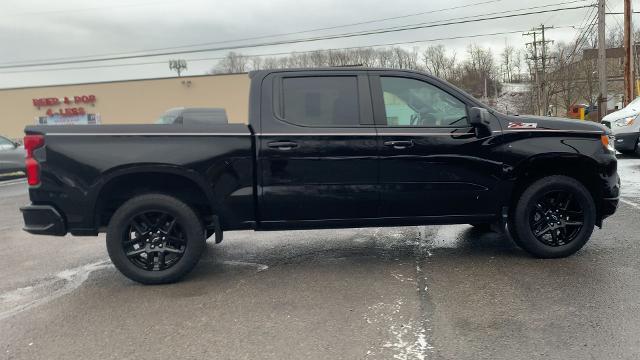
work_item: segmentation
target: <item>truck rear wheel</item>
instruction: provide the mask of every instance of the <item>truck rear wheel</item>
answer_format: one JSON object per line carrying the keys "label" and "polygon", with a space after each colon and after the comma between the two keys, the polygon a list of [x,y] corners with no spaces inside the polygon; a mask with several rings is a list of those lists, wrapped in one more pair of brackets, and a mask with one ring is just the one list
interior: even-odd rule
{"label": "truck rear wheel", "polygon": [[159,284],[175,282],[191,271],[197,263],[204,249],[206,239],[203,226],[193,209],[181,201],[173,197],[160,194],[147,194],[132,198],[119,207],[113,215],[108,225],[106,243],[109,255],[116,268],[129,279],[145,284]]}
{"label": "truck rear wheel", "polygon": [[583,247],[590,237],[594,228],[596,216],[596,208],[592,197],[588,190],[578,181],[566,176],[555,175],[542,178],[531,184],[522,194],[517,203],[512,221],[517,244],[529,253],[539,258],[557,258],[572,255]]}

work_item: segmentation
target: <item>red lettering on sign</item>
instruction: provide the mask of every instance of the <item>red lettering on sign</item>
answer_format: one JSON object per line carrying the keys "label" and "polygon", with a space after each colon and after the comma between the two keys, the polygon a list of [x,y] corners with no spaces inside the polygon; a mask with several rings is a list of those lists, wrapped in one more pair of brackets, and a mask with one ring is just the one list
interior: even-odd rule
{"label": "red lettering on sign", "polygon": [[94,104],[96,100],[96,95],[78,95],[71,98],[67,97],[59,98],[52,97],[48,98],[33,98],[32,101],[33,105],[39,108],[42,107],[49,107],[46,111],[46,115],[51,117],[57,115],[65,117],[86,115],[86,110],[82,107],[74,107],[60,108],[55,110],[50,107],[53,106],[58,106],[62,104],[70,105],[73,104]]}
{"label": "red lettering on sign", "polygon": [[74,101],[76,104],[80,104],[83,103],[88,104],[95,103],[96,99],[95,95],[84,95],[80,96],[74,96]]}

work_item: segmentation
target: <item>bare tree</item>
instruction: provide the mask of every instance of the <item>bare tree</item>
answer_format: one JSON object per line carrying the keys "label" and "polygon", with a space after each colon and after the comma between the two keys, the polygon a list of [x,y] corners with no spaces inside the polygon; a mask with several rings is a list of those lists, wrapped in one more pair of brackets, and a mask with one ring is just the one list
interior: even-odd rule
{"label": "bare tree", "polygon": [[226,73],[243,72],[251,70],[334,66],[357,65],[368,67],[381,67],[420,70],[424,69],[434,75],[445,79],[467,90],[476,95],[482,95],[486,78],[490,94],[498,88],[495,61],[490,49],[481,48],[475,45],[470,46],[467,51],[467,60],[462,63],[458,62],[455,52],[447,54],[446,48],[442,45],[430,47],[419,53],[417,48],[409,50],[400,47],[378,48],[364,48],[321,50],[309,52],[292,53],[286,56],[261,58],[257,56],[251,57],[237,53],[231,52],[216,64],[212,72],[217,73]]}
{"label": "bare tree", "polygon": [[212,72],[216,73],[239,73],[247,71],[248,65],[248,57],[234,52],[230,52],[223,59],[219,61],[217,65]]}
{"label": "bare tree", "polygon": [[513,46],[509,45],[506,45],[505,48],[501,54],[502,65],[505,74],[504,79],[507,82],[512,82],[515,63],[516,52]]}
{"label": "bare tree", "polygon": [[511,81],[514,82],[522,82],[523,80],[523,53],[522,49],[518,49],[514,54],[514,55],[511,61],[513,71]]}
{"label": "bare tree", "polygon": [[272,57],[268,57],[263,60],[263,64],[262,65],[263,69],[278,69],[279,67],[279,65],[278,58]]}
{"label": "bare tree", "polygon": [[424,50],[422,54],[422,59],[424,63],[425,68],[427,72],[437,77],[447,78],[454,63],[446,54],[446,50],[444,45],[431,45]]}
{"label": "bare tree", "polygon": [[258,56],[255,56],[250,59],[251,67],[252,70],[261,70],[262,68],[263,59],[262,58]]}

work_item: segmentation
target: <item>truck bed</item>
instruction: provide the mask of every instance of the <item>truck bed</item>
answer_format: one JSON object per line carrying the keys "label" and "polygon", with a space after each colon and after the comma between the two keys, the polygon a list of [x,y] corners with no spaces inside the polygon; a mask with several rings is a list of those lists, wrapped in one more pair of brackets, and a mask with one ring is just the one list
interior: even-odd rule
{"label": "truck bed", "polygon": [[[140,187],[152,190],[179,188],[186,197],[194,197],[201,205],[201,212],[224,214],[225,228],[249,227],[254,221],[253,149],[254,145],[249,126],[240,124],[193,126],[148,124],[150,125],[94,125],[30,126],[25,129],[27,135],[41,134],[45,136],[45,146],[35,151],[41,167],[41,185],[29,189],[33,205],[54,205],[60,214],[64,214],[63,231],[79,234],[94,234],[107,225],[106,220],[111,212],[126,196],[126,188]],[[95,218],[86,214],[103,213]],[[216,205],[215,211],[206,207]]]}

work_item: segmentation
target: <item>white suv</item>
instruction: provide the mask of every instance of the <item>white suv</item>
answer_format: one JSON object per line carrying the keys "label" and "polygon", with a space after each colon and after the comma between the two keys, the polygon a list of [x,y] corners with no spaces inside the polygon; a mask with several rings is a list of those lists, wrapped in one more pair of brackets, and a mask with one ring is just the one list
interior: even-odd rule
{"label": "white suv", "polygon": [[603,118],[602,123],[606,126],[611,128],[615,138],[615,149],[624,154],[634,154],[640,157],[640,147],[639,143],[640,133],[640,97],[638,97],[622,109],[607,115]]}

